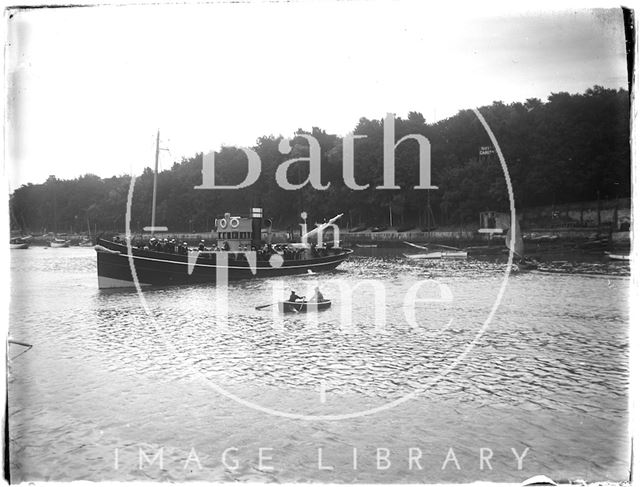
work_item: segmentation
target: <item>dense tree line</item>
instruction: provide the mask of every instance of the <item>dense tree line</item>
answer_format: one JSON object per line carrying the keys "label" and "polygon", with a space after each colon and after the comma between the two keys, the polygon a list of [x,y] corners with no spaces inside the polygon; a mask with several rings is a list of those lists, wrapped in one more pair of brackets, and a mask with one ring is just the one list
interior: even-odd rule
{"label": "dense tree line", "polygon": [[[202,153],[178,162],[158,175],[157,224],[169,226],[170,231],[209,231],[215,217],[229,211],[235,214],[246,214],[251,206],[261,206],[279,228],[293,224],[302,210],[309,212],[311,223],[344,212],[343,225],[388,223],[390,211],[396,225],[426,225],[427,217],[439,227],[477,222],[478,211],[508,209],[508,195],[504,176],[496,154],[480,155],[479,148],[491,146],[490,139],[472,110],[463,110],[453,117],[428,125],[420,113],[410,112],[406,118],[395,118],[396,141],[407,134],[422,134],[431,141],[432,181],[440,189],[428,191],[412,189],[418,182],[418,143],[406,140],[396,148],[396,183],[402,187],[398,190],[374,189],[383,182],[383,120],[360,119],[353,133],[368,136],[355,141],[355,179],[360,186],[370,182],[369,189],[358,191],[350,190],[343,181],[342,138],[315,127],[309,132],[300,130],[293,136],[291,153],[284,155],[278,150],[282,136],[265,136],[258,139],[254,148],[262,162],[261,176],[253,186],[237,190],[194,190],[202,181]],[[524,207],[630,196],[629,93],[595,86],[582,94],[553,93],[545,103],[537,98],[510,104],[497,102],[479,109],[497,138],[509,169],[517,207]],[[130,176],[103,178],[88,174],[73,180],[48,179],[44,184],[27,184],[16,190],[10,200],[12,228],[31,233],[46,231],[85,231],[88,227],[102,231],[123,231]],[[301,190],[287,191],[278,186],[275,177],[277,166],[291,158],[308,156],[308,143],[300,134],[312,134],[321,146],[322,181],[332,183],[326,191],[317,190],[308,185]],[[244,179],[248,166],[245,154],[237,148],[222,148],[216,154],[216,184],[236,184]],[[153,172],[149,167],[136,180],[132,210],[132,231],[150,224]],[[290,182],[302,182],[308,177],[306,163],[298,163],[289,170]]]}

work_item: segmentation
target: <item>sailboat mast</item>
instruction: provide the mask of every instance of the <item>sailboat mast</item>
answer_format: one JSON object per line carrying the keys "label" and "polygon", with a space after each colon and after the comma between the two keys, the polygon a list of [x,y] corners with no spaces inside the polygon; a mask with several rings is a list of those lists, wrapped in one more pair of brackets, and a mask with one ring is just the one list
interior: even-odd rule
{"label": "sailboat mast", "polygon": [[155,231],[156,219],[156,209],[157,187],[158,166],[159,154],[159,129],[157,132],[156,148],[155,157],[155,165],[153,185],[152,207],[151,228],[151,234],[153,235]]}

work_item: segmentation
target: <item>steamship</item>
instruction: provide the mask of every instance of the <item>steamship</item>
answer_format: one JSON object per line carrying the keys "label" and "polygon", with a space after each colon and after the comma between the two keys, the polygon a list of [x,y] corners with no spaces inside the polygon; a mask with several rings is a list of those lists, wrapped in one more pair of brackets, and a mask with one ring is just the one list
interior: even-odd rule
{"label": "steamship", "polygon": [[[124,241],[114,241],[98,238],[96,244],[98,283],[101,289],[123,287],[150,286],[213,284],[227,280],[247,279],[322,272],[333,270],[347,259],[352,250],[337,247],[317,248],[313,245],[304,243],[280,244],[278,251],[262,239],[263,218],[261,209],[254,207],[250,216],[233,216],[227,212],[223,217],[216,219],[214,228],[215,250],[198,248],[164,248],[133,242],[129,245]],[[305,238],[320,232],[338,218],[338,217],[306,234]]]}

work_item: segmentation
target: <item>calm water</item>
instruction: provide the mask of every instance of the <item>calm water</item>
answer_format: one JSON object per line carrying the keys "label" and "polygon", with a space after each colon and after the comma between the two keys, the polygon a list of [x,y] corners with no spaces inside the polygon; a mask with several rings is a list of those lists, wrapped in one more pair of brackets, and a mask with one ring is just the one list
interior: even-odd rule
{"label": "calm water", "polygon": [[[504,264],[496,261],[408,262],[399,252],[362,249],[336,273],[233,283],[228,288],[228,323],[216,318],[216,287],[186,287],[144,290],[143,300],[133,291],[98,291],[94,250],[83,248],[56,249],[35,248],[11,251],[12,291],[10,335],[35,347],[23,354],[21,346],[10,346],[9,407],[12,480],[162,480],[384,482],[520,481],[538,473],[557,479],[624,480],[628,475],[627,415],[628,359],[628,264],[596,262],[576,265],[566,258],[546,267],[560,273],[534,272],[511,276],[495,317],[465,356],[461,355],[481,329],[495,301],[504,273]],[[315,321],[304,315],[282,316],[255,308],[292,289],[306,295],[318,281],[334,305]],[[383,294],[374,297],[373,286],[362,285],[353,291],[351,326],[345,326],[349,295],[343,286],[368,279],[383,284]],[[402,306],[409,290],[422,279],[419,300],[412,327]],[[162,448],[163,467],[139,465],[141,451],[151,459]],[[352,415],[339,421],[298,417]],[[376,325],[375,303],[385,319]],[[443,301],[441,285],[450,292],[451,299]],[[375,408],[383,409],[370,416],[361,413]],[[481,464],[480,449],[491,465]],[[523,458],[520,471],[514,451]],[[318,449],[322,449],[322,470],[318,461]]]}

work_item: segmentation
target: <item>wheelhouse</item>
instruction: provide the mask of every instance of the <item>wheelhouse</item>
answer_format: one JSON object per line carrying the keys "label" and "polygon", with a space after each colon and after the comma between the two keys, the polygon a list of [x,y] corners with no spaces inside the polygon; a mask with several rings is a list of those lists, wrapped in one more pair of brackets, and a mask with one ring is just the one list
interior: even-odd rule
{"label": "wheelhouse", "polygon": [[252,247],[257,248],[260,246],[262,225],[262,208],[252,208],[250,216],[232,216],[231,213],[225,213],[224,217],[218,218],[215,221],[214,237],[218,248],[223,249],[227,248],[231,251],[251,250]]}

